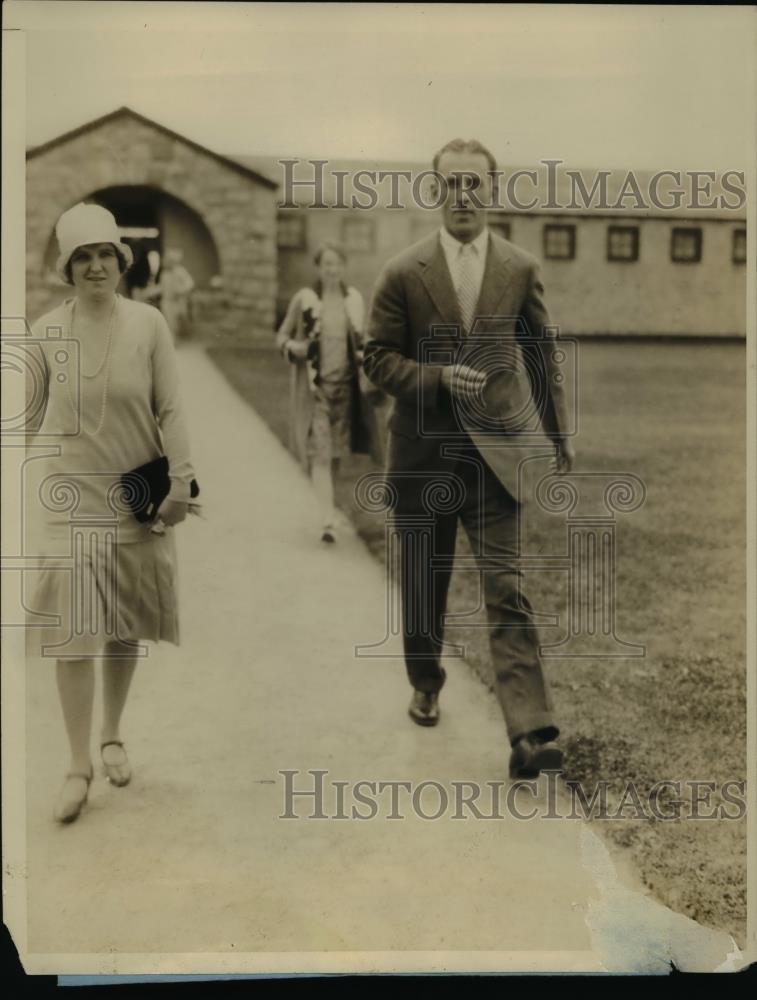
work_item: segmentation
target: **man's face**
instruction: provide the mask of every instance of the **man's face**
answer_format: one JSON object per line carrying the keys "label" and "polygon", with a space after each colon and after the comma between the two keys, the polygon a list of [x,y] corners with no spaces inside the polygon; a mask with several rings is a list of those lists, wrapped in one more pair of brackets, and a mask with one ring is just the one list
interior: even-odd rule
{"label": "man's face", "polygon": [[[486,222],[486,210],[477,205],[487,205],[491,202],[492,181],[486,156],[480,153],[458,152],[447,151],[443,154],[439,162],[438,171],[446,180],[447,184],[446,198],[442,207],[444,226],[453,237],[464,243],[470,242],[482,232]],[[471,198],[471,190],[475,199]]]}

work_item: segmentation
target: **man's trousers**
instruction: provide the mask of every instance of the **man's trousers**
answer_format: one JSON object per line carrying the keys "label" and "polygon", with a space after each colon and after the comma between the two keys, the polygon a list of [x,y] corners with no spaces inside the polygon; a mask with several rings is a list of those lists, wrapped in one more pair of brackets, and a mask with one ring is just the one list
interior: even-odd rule
{"label": "man's trousers", "polygon": [[414,689],[427,692],[440,691],[446,677],[440,663],[444,618],[455,547],[458,519],[463,525],[483,581],[496,693],[503,711],[511,744],[526,733],[544,729],[549,739],[557,736],[550,695],[539,653],[539,637],[529,602],[522,589],[522,574],[517,565],[519,504],[506,490],[470,441],[454,472],[463,484],[456,501],[450,502],[450,495],[442,495],[435,511],[428,506],[422,517],[395,515],[395,526],[401,540],[401,564],[400,569],[404,649],[409,680]]}

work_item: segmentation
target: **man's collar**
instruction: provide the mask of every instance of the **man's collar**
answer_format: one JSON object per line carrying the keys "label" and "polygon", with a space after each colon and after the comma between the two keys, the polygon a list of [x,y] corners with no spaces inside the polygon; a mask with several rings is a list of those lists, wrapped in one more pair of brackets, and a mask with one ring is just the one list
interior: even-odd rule
{"label": "man's collar", "polygon": [[[465,245],[450,234],[443,226],[440,232],[440,238],[443,246],[447,251],[451,251],[455,254],[459,253],[460,248]],[[480,255],[485,251],[487,244],[489,232],[488,227],[486,225],[482,231],[470,244],[476,251]]]}

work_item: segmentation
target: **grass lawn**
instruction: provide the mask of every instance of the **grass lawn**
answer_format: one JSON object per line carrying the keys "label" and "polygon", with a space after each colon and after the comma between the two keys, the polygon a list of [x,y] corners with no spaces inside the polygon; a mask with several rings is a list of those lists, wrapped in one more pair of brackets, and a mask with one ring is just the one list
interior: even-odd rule
{"label": "grass lawn", "polygon": [[[576,471],[632,472],[646,484],[646,499],[640,510],[617,516],[616,629],[620,639],[646,645],[646,656],[636,659],[546,659],[568,764],[565,778],[579,780],[588,792],[597,780],[611,781],[616,803],[626,782],[632,780],[641,796],[659,780],[724,782],[745,779],[745,347],[732,343],[583,342],[579,346],[580,392]],[[637,870],[662,901],[704,923],[727,930],[744,946],[746,895],[746,820],[596,820],[613,843],[628,850]],[[213,348],[208,352],[229,380],[286,445],[288,368],[276,351],[263,348]],[[354,481],[373,468],[368,458],[356,455],[340,469],[336,498],[376,557],[384,559],[384,517],[365,513],[354,501]],[[565,516],[549,515],[531,504],[525,524],[523,555],[566,552]],[[564,614],[567,592],[563,573],[529,572],[526,589],[536,610]],[[466,660],[486,684],[491,678],[486,629],[456,627],[448,637],[466,645]],[[479,603],[477,574],[454,572],[448,609],[476,609]],[[559,625],[542,629],[542,643],[555,643],[564,635]],[[469,619],[472,625],[486,621],[481,611]],[[458,551],[468,551],[461,531]],[[503,774],[507,751],[503,741]]]}

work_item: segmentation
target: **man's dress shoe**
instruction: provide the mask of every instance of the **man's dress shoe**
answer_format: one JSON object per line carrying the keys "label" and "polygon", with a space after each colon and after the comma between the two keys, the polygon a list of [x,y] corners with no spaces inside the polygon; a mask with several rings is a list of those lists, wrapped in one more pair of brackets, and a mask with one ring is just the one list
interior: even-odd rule
{"label": "man's dress shoe", "polygon": [[519,779],[536,778],[542,770],[562,770],[563,758],[563,752],[554,740],[545,741],[532,734],[528,734],[517,741],[511,752],[509,764],[510,779]]}
{"label": "man's dress shoe", "polygon": [[433,726],[437,724],[439,720],[438,692],[434,692],[428,693],[415,690],[409,707],[408,712],[415,723],[424,726]]}

